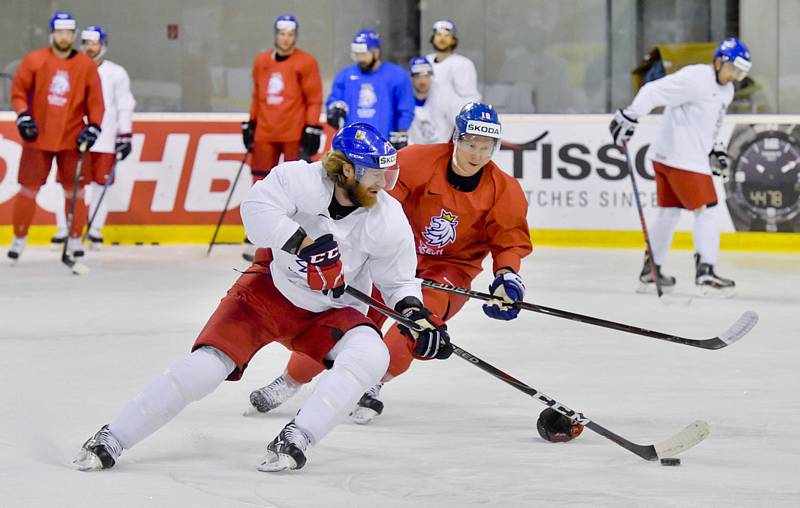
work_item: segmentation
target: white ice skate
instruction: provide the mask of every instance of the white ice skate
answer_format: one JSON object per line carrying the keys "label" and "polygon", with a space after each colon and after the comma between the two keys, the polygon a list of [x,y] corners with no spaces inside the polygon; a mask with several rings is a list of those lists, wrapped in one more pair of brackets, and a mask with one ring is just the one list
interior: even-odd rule
{"label": "white ice skate", "polygon": [[108,425],[104,425],[97,433],[84,443],[81,449],[72,462],[73,467],[81,471],[94,471],[112,468],[122,452],[122,446],[116,438],[110,431]]}
{"label": "white ice skate", "polygon": [[380,393],[383,383],[378,383],[367,391],[358,402],[356,408],[349,414],[355,423],[365,425],[371,422],[374,418],[382,413],[384,405],[380,397]]}
{"label": "white ice skate", "polygon": [[12,244],[7,254],[13,265],[18,261],[25,247],[27,240],[27,236],[23,237],[17,237],[15,236],[12,242]]}
{"label": "white ice skate", "polygon": [[75,258],[84,257],[84,249],[82,239],[81,237],[70,237],[67,241],[67,255],[74,259]]}
{"label": "white ice skate", "polygon": [[66,227],[62,228],[58,228],[55,234],[51,238],[51,250],[61,250],[65,241],[67,241],[68,233],[67,228]]}
{"label": "white ice skate", "polygon": [[250,416],[259,413],[266,413],[278,407],[295,394],[301,388],[302,384],[295,383],[287,379],[285,374],[280,376],[268,385],[252,392],[249,397],[250,407],[244,412],[244,416]]}
{"label": "white ice skate", "polygon": [[100,231],[92,227],[87,234],[87,238],[89,241],[89,249],[96,251],[101,250],[103,243],[103,239],[102,235]]}

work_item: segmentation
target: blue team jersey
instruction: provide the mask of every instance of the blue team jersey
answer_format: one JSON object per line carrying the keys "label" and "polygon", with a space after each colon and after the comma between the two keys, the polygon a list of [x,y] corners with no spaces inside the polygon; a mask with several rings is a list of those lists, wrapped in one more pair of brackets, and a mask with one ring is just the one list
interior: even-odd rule
{"label": "blue team jersey", "polygon": [[383,136],[388,138],[390,131],[408,130],[413,119],[415,106],[415,99],[410,78],[402,67],[389,62],[383,62],[376,72],[363,73],[357,64],[342,69],[334,80],[331,92],[326,102],[326,109],[334,101],[345,101],[349,109],[346,124],[357,122],[364,122],[377,128]]}

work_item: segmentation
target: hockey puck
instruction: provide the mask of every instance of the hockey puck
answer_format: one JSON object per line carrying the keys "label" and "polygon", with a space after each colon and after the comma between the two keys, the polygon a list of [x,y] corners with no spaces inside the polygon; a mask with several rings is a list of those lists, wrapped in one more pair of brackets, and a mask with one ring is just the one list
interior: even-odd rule
{"label": "hockey puck", "polygon": [[678,458],[661,458],[660,462],[662,466],[678,466],[681,464],[681,460]]}

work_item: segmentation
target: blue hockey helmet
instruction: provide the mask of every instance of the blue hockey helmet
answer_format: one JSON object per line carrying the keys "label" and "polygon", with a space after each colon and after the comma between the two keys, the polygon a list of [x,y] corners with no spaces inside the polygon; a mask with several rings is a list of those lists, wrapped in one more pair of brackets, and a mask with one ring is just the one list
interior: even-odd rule
{"label": "blue hockey helmet", "polygon": [[76,21],[70,12],[64,11],[58,11],[52,14],[49,24],[51,32],[58,30],[76,30]]}
{"label": "blue hockey helmet", "polygon": [[433,66],[425,57],[417,56],[412,58],[409,62],[408,67],[409,72],[411,76],[426,75],[433,75]]}
{"label": "blue hockey helmet", "polygon": [[106,46],[108,42],[107,32],[99,25],[91,25],[83,29],[81,33],[81,41],[87,41],[98,42]]}
{"label": "blue hockey helmet", "polygon": [[356,179],[360,181],[367,174],[382,174],[385,180],[385,190],[393,189],[399,174],[399,169],[397,165],[397,151],[391,143],[383,137],[377,129],[371,125],[359,122],[351,124],[339,130],[332,140],[332,149],[341,152],[355,166]]}
{"label": "blue hockey helmet", "polygon": [[365,29],[359,31],[355,36],[351,44],[351,52],[355,54],[368,52],[375,48],[380,48],[381,44],[380,35],[376,31],[369,29]]}
{"label": "blue hockey helmet", "polygon": [[456,26],[454,22],[450,20],[440,20],[433,23],[432,29],[432,33],[435,34],[438,32],[447,32],[452,33],[453,36],[457,38],[458,36],[457,30]]}
{"label": "blue hockey helmet", "polygon": [[[470,102],[465,105],[455,117],[455,128],[453,136],[453,140],[457,149],[478,150],[493,158],[499,148],[502,129],[497,112],[491,105],[477,102]],[[474,136],[480,136],[491,139],[493,143],[483,146],[473,146]]]}
{"label": "blue hockey helmet", "polygon": [[291,30],[297,32],[299,27],[299,24],[295,16],[291,15],[281,15],[276,18],[274,24],[274,28],[275,32],[282,30]]}
{"label": "blue hockey helmet", "polygon": [[714,60],[721,58],[722,62],[731,62],[736,70],[736,79],[740,81],[746,76],[752,66],[751,59],[748,47],[734,36],[723,40],[717,48],[713,56]]}

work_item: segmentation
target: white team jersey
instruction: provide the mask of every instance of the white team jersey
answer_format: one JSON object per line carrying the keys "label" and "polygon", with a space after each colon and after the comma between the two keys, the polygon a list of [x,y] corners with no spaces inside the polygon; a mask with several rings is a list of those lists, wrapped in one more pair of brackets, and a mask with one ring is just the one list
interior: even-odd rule
{"label": "white team jersey", "polygon": [[440,62],[436,63],[436,53],[430,53],[426,58],[433,67],[434,82],[440,85],[443,93],[454,98],[453,106],[455,106],[454,117],[466,103],[480,101],[481,97],[477,87],[477,73],[473,61],[459,54],[452,54]]}
{"label": "white team jersey", "polygon": [[713,66],[705,64],[698,64],[684,67],[673,74],[645,84],[637,94],[627,111],[637,117],[648,113],[655,107],[666,106],[655,140],[649,148],[647,157],[672,167],[705,174],[711,174],[709,154],[715,142],[727,109],[733,98],[734,88],[732,84],[721,85],[717,83]]}
{"label": "white team jersey", "polygon": [[422,106],[416,105],[414,113],[414,119],[408,131],[409,144],[423,144],[442,143],[450,140],[455,126],[455,114],[452,112],[460,110],[460,106],[455,104],[454,95],[444,93],[436,83],[432,83],[428,98]]}
{"label": "white team jersey", "polygon": [[380,291],[387,305],[391,307],[409,295],[422,300],[420,280],[415,277],[417,262],[412,230],[399,202],[384,192],[379,193],[377,203],[371,208],[359,208],[344,218],[337,220],[331,218],[328,209],[334,190],[334,184],[327,176],[321,162],[291,161],[275,167],[266,178],[254,185],[242,203],[240,211],[248,238],[257,246],[271,248],[274,258],[270,268],[275,285],[284,296],[296,306],[314,312],[321,312],[330,308],[353,307],[366,314],[367,306],[346,294],[337,299],[308,287],[305,263],[295,255],[286,252],[281,249],[301,226],[311,239],[331,232],[339,247],[345,282],[369,295],[373,282]]}
{"label": "white team jersey", "polygon": [[123,67],[108,60],[104,60],[99,66],[98,71],[101,81],[105,110],[101,128],[102,132],[90,150],[91,152],[115,153],[115,139],[118,134],[132,132],[132,116],[135,106],[135,100],[130,89],[130,80],[128,74]]}

